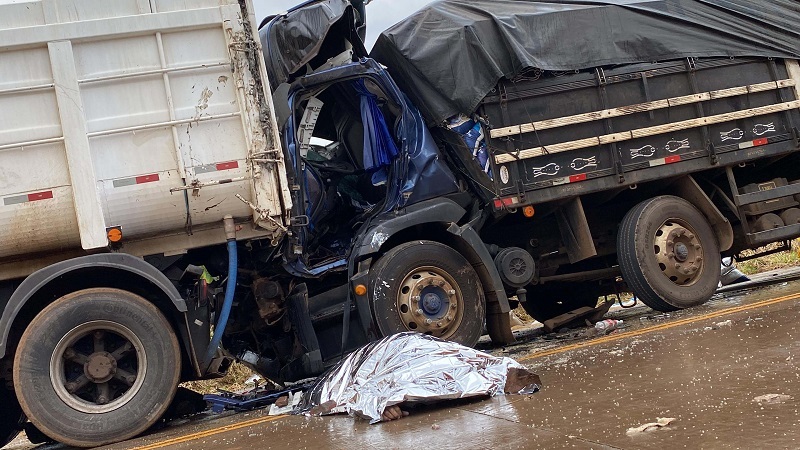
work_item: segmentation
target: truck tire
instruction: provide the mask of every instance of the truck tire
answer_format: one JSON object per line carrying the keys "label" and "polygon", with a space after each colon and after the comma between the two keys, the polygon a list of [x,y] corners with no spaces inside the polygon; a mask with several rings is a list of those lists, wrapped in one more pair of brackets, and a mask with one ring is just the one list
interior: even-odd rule
{"label": "truck tire", "polygon": [[618,262],[625,281],[635,295],[647,305],[655,310],[667,312],[703,304],[711,298],[717,288],[720,276],[721,258],[717,238],[703,214],[687,201],[673,196],[660,196],[642,202],[628,212],[620,225],[617,241]]}
{"label": "truck tire", "polygon": [[13,391],[5,387],[1,379],[0,381],[0,411],[2,411],[2,418],[0,418],[0,448],[2,448],[16,437],[23,428],[26,418],[15,396]]}
{"label": "truck tire", "polygon": [[144,431],[158,420],[168,408],[176,391],[180,375],[181,357],[179,345],[171,326],[163,315],[152,303],[137,295],[117,289],[97,288],[79,291],[60,298],[40,312],[25,330],[16,351],[13,369],[14,386],[22,409],[36,427],[53,439],[77,447],[98,446],[128,439]]}
{"label": "truck tire", "polygon": [[481,335],[485,318],[485,297],[477,274],[470,263],[454,249],[436,242],[420,240],[403,244],[390,250],[377,261],[370,271],[370,291],[373,317],[381,334],[385,336],[406,331],[414,331],[474,347]]}
{"label": "truck tire", "polygon": [[[571,283],[557,282],[528,287],[527,301],[521,303],[526,312],[532,317],[541,323],[556,317],[573,311],[582,307],[596,308],[599,298],[605,291],[596,283],[577,282]],[[585,319],[595,322],[600,321],[607,310],[601,307],[595,314],[585,317]]]}

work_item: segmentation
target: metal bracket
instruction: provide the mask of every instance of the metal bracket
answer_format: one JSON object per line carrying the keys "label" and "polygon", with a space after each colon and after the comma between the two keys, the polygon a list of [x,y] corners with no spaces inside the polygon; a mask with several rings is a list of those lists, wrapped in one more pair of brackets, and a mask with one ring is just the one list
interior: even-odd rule
{"label": "metal bracket", "polygon": [[710,162],[712,165],[716,165],[719,163],[716,148],[711,139],[707,140],[707,146],[709,154]]}
{"label": "metal bracket", "polygon": [[[626,180],[624,173],[624,168],[621,160],[618,156],[615,158],[614,167],[618,178],[618,182],[621,184],[625,182]],[[614,153],[618,154],[618,150]]]}
{"label": "metal bracket", "polygon": [[[646,102],[651,102],[652,98],[647,80],[647,76],[645,72],[640,72],[642,82],[645,95]],[[651,121],[655,119],[654,111],[650,109],[649,113],[649,117]]]}
{"label": "metal bracket", "polygon": [[310,220],[308,216],[304,215],[299,215],[301,216],[295,216],[290,219],[291,226],[294,227],[306,227],[310,225]]}
{"label": "metal bracket", "polygon": [[604,85],[608,84],[608,80],[603,69],[599,67],[595,69],[597,81],[598,81],[599,85]]}
{"label": "metal bracket", "polygon": [[263,210],[248,200],[243,197],[239,194],[234,195],[241,201],[246,204],[254,211],[259,214],[259,220],[265,220],[271,223],[284,232],[284,233],[288,231],[288,228],[270,216],[270,210]]}

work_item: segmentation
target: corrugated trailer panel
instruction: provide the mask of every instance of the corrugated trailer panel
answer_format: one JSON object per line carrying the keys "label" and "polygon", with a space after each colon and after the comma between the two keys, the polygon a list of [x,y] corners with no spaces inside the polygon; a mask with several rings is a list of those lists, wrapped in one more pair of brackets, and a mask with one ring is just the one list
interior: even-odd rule
{"label": "corrugated trailer panel", "polygon": [[[248,59],[242,49],[246,47],[245,18],[237,1],[200,0],[124,1],[75,0],[0,4],[0,229],[6,230],[0,240],[0,260],[25,259],[24,255],[106,247],[106,227],[121,227],[126,244],[148,239],[147,252],[158,251],[152,239],[218,226],[226,213],[241,219],[249,218],[261,225],[248,235],[274,238],[284,229],[290,204],[284,169],[280,162],[256,163],[251,159],[280,160],[281,156],[264,89],[266,78],[261,61]],[[192,246],[214,244],[205,235]],[[165,252],[180,251],[165,244]]]}

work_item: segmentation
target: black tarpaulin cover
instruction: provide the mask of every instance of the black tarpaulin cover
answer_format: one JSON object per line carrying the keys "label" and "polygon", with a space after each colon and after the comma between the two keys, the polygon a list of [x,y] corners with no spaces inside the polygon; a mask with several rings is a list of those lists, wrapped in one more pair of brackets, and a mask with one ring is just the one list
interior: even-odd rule
{"label": "black tarpaulin cover", "polygon": [[800,58],[800,0],[623,0],[609,1],[587,0],[440,0],[433,3],[382,33],[370,55],[389,68],[390,73],[430,121],[438,123],[458,113],[472,113],[486,94],[504,77],[510,78],[528,68],[556,71],[573,70],[619,64],[660,61],[688,57],[759,56]]}

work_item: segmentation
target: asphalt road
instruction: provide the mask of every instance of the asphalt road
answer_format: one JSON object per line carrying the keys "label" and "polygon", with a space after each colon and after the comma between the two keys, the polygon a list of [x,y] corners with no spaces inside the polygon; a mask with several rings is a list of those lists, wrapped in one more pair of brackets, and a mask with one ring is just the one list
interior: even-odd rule
{"label": "asphalt road", "polygon": [[[374,425],[346,416],[313,417],[293,416],[267,416],[265,411],[217,416],[206,414],[174,424],[159,432],[108,447],[119,449],[269,449],[435,448],[440,449],[502,448],[800,448],[800,344],[797,324],[800,320],[800,282],[794,281],[718,295],[703,307],[664,315],[643,307],[612,311],[611,316],[625,319],[626,328],[602,337],[585,328],[544,336],[539,329],[519,331],[519,344],[490,352],[515,358],[539,374],[545,386],[539,393],[528,396],[510,396],[466,402],[445,403],[412,410],[410,416],[398,421]],[[670,425],[643,432],[629,430],[661,418],[671,418]]]}

